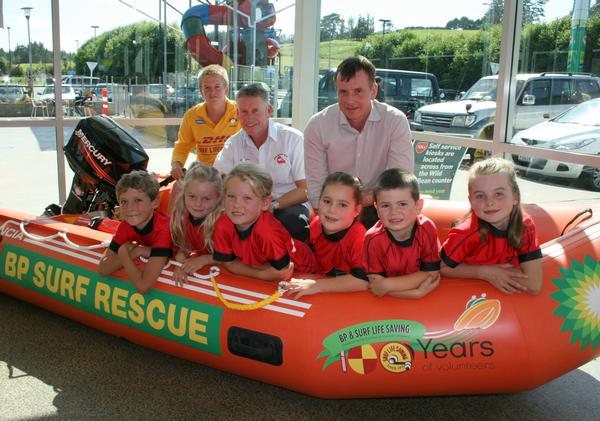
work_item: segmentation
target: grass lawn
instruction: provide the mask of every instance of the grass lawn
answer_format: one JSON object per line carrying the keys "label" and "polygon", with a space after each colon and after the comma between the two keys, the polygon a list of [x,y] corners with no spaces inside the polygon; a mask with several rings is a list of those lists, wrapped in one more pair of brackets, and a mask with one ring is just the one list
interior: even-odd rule
{"label": "grass lawn", "polygon": [[[361,41],[345,40],[334,40],[330,42],[328,41],[324,41],[320,43],[320,61],[319,68],[337,67],[337,66],[343,59],[356,54],[356,50],[362,43]],[[293,66],[293,44],[290,43],[286,44],[282,44],[280,49],[281,55],[280,57],[282,69]],[[331,60],[330,57],[330,48],[331,50]]]}

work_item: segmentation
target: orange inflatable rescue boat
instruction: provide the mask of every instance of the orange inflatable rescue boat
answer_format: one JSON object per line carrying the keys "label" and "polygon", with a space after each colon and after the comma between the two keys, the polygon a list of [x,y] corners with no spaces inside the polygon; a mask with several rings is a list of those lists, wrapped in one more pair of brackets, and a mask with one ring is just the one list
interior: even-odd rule
{"label": "orange inflatable rescue boat", "polygon": [[[485,281],[443,278],[438,288],[420,301],[375,297],[366,292],[315,295],[296,300],[274,293],[276,285],[233,275],[218,266],[189,277],[189,283],[181,288],[172,281],[173,265],[164,269],[154,290],[144,296],[136,292],[120,270],[114,277],[101,277],[96,271],[97,263],[111,235],[78,225],[82,217],[37,218],[13,211],[0,210],[0,291],[14,296],[138,344],[219,369],[322,398],[341,398],[473,394],[524,391],[541,385],[600,356],[600,205],[588,209],[572,205],[548,206],[527,205],[526,210],[536,220],[543,252],[544,285],[540,296],[502,294]],[[427,199],[424,213],[436,222],[443,240],[452,220],[465,214],[467,205]]]}

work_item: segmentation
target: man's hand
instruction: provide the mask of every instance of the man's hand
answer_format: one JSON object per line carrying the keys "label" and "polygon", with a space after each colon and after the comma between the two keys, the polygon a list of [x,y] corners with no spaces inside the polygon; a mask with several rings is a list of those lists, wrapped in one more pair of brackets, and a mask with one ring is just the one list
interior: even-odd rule
{"label": "man's hand", "polygon": [[178,161],[173,161],[171,169],[170,174],[174,179],[178,180],[184,177],[184,174],[183,167],[182,163]]}

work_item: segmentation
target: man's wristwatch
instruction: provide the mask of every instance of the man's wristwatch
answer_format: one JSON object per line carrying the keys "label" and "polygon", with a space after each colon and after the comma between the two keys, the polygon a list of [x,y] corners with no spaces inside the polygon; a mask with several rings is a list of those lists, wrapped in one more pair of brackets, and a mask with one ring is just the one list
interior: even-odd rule
{"label": "man's wristwatch", "polygon": [[271,210],[273,210],[274,211],[279,209],[280,205],[279,201],[277,200],[273,200],[271,203]]}

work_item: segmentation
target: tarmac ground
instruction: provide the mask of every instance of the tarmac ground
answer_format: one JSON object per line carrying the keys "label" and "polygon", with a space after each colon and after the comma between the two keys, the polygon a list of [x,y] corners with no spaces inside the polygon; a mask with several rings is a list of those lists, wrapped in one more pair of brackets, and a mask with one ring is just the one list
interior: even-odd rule
{"label": "tarmac ground", "polygon": [[[515,394],[468,396],[380,399],[322,400],[230,374],[143,348],[0,293],[0,420],[51,419],[128,419],[213,419],[217,420],[242,419],[378,419],[382,420],[401,419],[560,420],[600,420],[600,360],[595,360],[534,390]],[[53,134],[36,129],[2,128],[0,132],[5,141],[0,144],[0,192],[0,207],[20,210],[37,215],[48,203],[57,202],[56,159],[52,143]],[[583,203],[600,201],[600,194],[580,189],[566,189],[559,184],[553,185],[522,178],[519,183],[528,202],[539,203],[558,201]],[[148,149],[151,170],[164,173],[169,168],[170,148]],[[458,171],[451,196],[451,200],[466,200],[465,171]],[[15,178],[23,188],[15,188]]]}

